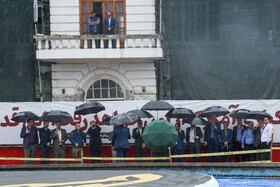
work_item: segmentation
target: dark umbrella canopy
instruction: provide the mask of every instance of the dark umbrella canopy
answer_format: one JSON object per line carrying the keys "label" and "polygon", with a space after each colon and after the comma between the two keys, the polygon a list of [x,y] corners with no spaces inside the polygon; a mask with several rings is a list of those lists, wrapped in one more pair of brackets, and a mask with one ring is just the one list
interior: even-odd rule
{"label": "dark umbrella canopy", "polygon": [[126,112],[129,113],[133,113],[137,115],[139,119],[140,118],[152,118],[153,117],[150,113],[146,111],[140,110],[136,109],[138,110],[133,110]]}
{"label": "dark umbrella canopy", "polygon": [[26,122],[31,119],[31,120],[35,121],[39,120],[39,116],[38,116],[35,114],[29,111],[23,111],[25,112],[21,112],[17,113],[13,118],[10,119],[16,122]]}
{"label": "dark umbrella canopy", "polygon": [[137,120],[138,118],[136,114],[132,113],[123,113],[125,114],[121,114],[111,117],[109,124],[112,125],[123,125],[131,123]]}
{"label": "dark umbrella canopy", "polygon": [[248,115],[250,111],[246,109],[239,109],[235,111],[229,115],[230,117],[234,118],[238,118],[245,119],[247,115]]}
{"label": "dark umbrella canopy", "polygon": [[176,108],[174,109],[169,111],[165,116],[171,118],[194,118],[196,116],[192,110],[184,108]]}
{"label": "dark umbrella canopy", "polygon": [[202,111],[199,116],[202,117],[210,117],[212,115],[216,115],[216,117],[221,116],[222,116],[226,115],[230,113],[228,110],[220,106],[211,106],[213,107],[209,107]]}
{"label": "dark umbrella canopy", "polygon": [[247,119],[251,119],[262,120],[266,117],[268,117],[269,120],[273,118],[269,113],[261,111],[250,111],[248,115],[246,117]]}
{"label": "dark umbrella canopy", "polygon": [[196,117],[192,119],[187,119],[183,120],[183,123],[189,123],[189,124],[197,126],[198,125],[203,125],[201,126],[206,125],[207,125],[207,121],[200,117]]}
{"label": "dark umbrella canopy", "polygon": [[74,113],[78,115],[85,115],[95,113],[97,113],[101,111],[105,110],[105,108],[101,103],[97,102],[89,102],[87,103],[81,104],[75,111]]}
{"label": "dark umbrella canopy", "polygon": [[44,121],[48,120],[46,121],[57,123],[55,122],[60,122],[64,124],[66,124],[72,122],[73,120],[72,116],[67,112],[58,110],[53,110],[48,112],[47,112],[41,116],[41,119]]}
{"label": "dark umbrella canopy", "polygon": [[113,116],[107,116],[109,117],[105,117],[102,121],[102,124],[107,125],[111,124],[110,123],[110,121]]}
{"label": "dark umbrella canopy", "polygon": [[141,109],[142,110],[158,110],[156,111],[161,110],[171,110],[175,108],[170,104],[168,102],[162,101],[156,100],[158,101],[151,101],[145,104]]}
{"label": "dark umbrella canopy", "polygon": [[148,147],[153,152],[159,153],[168,151],[168,147],[174,147],[176,143],[178,137],[178,133],[173,125],[167,121],[163,120],[154,120],[154,121],[147,125],[143,134],[143,139],[145,143],[146,147]]}

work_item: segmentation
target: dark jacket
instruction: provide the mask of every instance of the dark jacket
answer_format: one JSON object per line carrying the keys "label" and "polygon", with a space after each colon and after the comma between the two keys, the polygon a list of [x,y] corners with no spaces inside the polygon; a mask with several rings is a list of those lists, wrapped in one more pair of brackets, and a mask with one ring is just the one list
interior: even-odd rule
{"label": "dark jacket", "polygon": [[[234,127],[233,130],[233,144],[235,145],[237,141],[237,129],[238,125]],[[242,130],[241,135],[242,136],[244,131],[246,128],[246,126],[242,125],[243,128],[244,126],[244,130]],[[240,142],[241,144],[241,141]]]}
{"label": "dark jacket", "polygon": [[40,143],[40,145],[46,145],[48,142],[51,143],[51,141],[50,137],[51,133],[50,129],[45,130],[44,126],[43,129],[42,127],[39,131]]}
{"label": "dark jacket", "polygon": [[223,151],[225,147],[224,146],[224,142],[228,142],[228,150],[231,150],[232,149],[233,135],[233,131],[230,129],[227,130],[227,134],[226,136],[225,131],[224,128],[221,132],[221,137],[220,135],[221,139],[221,150]]}
{"label": "dark jacket", "polygon": [[[201,142],[200,140],[203,136],[202,132],[200,128],[201,127],[195,127],[194,130],[195,130],[195,134],[198,138],[199,139],[195,139],[194,142],[195,146],[199,146],[200,148]],[[187,127],[186,134],[186,143],[189,144],[190,135],[191,127],[189,127],[188,129]]]}
{"label": "dark jacket", "polygon": [[[211,135],[211,128],[212,124],[210,123],[209,122],[206,126],[205,132],[204,135],[204,142],[205,140],[208,144],[210,143]],[[215,125],[217,128],[216,130],[214,127],[214,138],[215,144],[219,144],[220,141],[219,140],[220,136],[219,138],[221,131],[221,125],[217,123],[215,123]]]}
{"label": "dark jacket", "polygon": [[89,21],[88,19],[89,25],[89,30],[90,34],[99,34],[99,30],[100,20],[98,17],[89,17]]}
{"label": "dark jacket", "polygon": [[[51,132],[51,137],[50,137],[53,141],[53,148],[54,150],[58,150],[59,148],[59,139],[58,134],[55,134],[55,131],[58,129],[53,129]],[[65,143],[68,138],[68,136],[65,129],[61,129],[61,140],[63,140],[62,144],[62,148],[65,149],[66,147],[65,148]]]}
{"label": "dark jacket", "polygon": [[117,149],[130,149],[130,147],[128,139],[131,139],[131,136],[128,128],[123,126],[124,125],[120,126],[114,129],[114,132],[112,141],[114,144],[114,148]]}
{"label": "dark jacket", "polygon": [[90,146],[99,145],[103,144],[102,143],[100,135],[101,129],[98,125],[93,126],[95,127],[90,127],[87,132],[87,133],[90,137]]}
{"label": "dark jacket", "polygon": [[83,132],[82,130],[78,131],[76,129],[72,131],[69,136],[69,140],[72,144],[73,147],[76,147],[75,144],[78,143],[78,147],[83,147],[83,146],[86,141],[86,136]]}
{"label": "dark jacket", "polygon": [[[116,20],[115,19],[111,17],[110,25],[109,26],[109,21],[107,17],[106,17],[104,21],[105,33],[106,34],[114,34],[115,33],[114,30],[115,26],[116,28]],[[108,29],[110,26],[111,30],[109,31]]]}
{"label": "dark jacket", "polygon": [[185,133],[182,129],[181,134],[179,131],[178,134],[177,145],[176,143],[175,147],[180,150],[184,150],[185,149],[185,145],[184,141],[185,137]]}
{"label": "dark jacket", "polygon": [[23,148],[26,149],[30,146],[28,145],[37,144],[38,144],[38,137],[37,128],[33,126],[31,128],[29,132],[30,133],[26,133],[26,129],[29,127],[25,126],[27,127],[23,127],[21,131],[20,137],[23,138]]}
{"label": "dark jacket", "polygon": [[255,147],[259,148],[261,145],[261,128],[259,127],[255,128],[254,127],[253,133],[255,136],[254,147]]}
{"label": "dark jacket", "polygon": [[143,143],[144,143],[144,141],[142,137],[142,136],[144,132],[144,128],[145,129],[143,126],[142,131],[142,135],[140,135],[140,132],[135,133],[137,132],[135,131],[139,128],[134,128],[133,131],[133,135],[132,136],[135,140],[135,147],[137,148],[141,148]]}

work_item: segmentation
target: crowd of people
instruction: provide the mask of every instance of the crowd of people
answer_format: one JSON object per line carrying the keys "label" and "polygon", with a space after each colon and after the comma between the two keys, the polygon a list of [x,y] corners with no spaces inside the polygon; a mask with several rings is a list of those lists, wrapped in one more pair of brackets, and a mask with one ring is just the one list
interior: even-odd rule
{"label": "crowd of people", "polygon": [[[186,129],[186,134],[180,127],[180,123],[176,123],[175,127],[178,133],[178,138],[175,146],[173,150],[174,155],[182,155],[186,153],[187,146],[191,154],[196,154],[200,153],[202,143],[207,148],[209,153],[250,150],[266,149],[270,149],[272,139],[273,129],[267,117],[258,120],[258,124],[254,126],[253,122],[249,121],[248,126],[243,125],[241,118],[237,118],[237,125],[230,129],[227,121],[223,121],[223,129],[217,121],[216,116],[212,115],[204,130],[204,136],[200,127],[193,124]],[[65,129],[62,129],[60,121],[56,123],[56,128],[51,131],[49,128],[49,122],[44,120],[44,126],[39,131],[39,137],[33,120],[28,120],[27,126],[22,128],[20,135],[23,141],[24,154],[26,158],[35,158],[37,146],[40,138],[40,144],[41,158],[49,158],[50,150],[52,146],[54,158],[65,158],[65,143],[68,138],[72,146],[72,154],[73,158],[81,158],[83,149],[86,145],[86,137],[89,136],[89,144],[91,157],[101,157],[101,147],[102,143],[100,135],[101,127],[95,123],[96,122],[91,120],[90,127],[85,134],[81,129],[81,125],[77,123],[74,130],[68,135]],[[112,145],[112,157],[126,157],[130,148],[129,138],[131,139],[130,129],[122,125],[115,125],[113,130],[110,134],[110,138]],[[133,129],[132,138],[135,139],[135,147],[136,157],[146,157],[146,146],[143,139],[144,128],[142,120],[137,120],[137,127]],[[240,154],[235,155],[235,162],[244,162],[251,161],[270,160],[270,152],[264,153]],[[221,157],[224,162],[232,162],[232,155],[226,155]],[[219,162],[219,156],[209,157],[209,162]],[[201,157],[192,157],[191,162],[201,162]],[[184,158],[176,158],[174,162],[184,162]],[[96,161],[92,159],[92,163],[101,162],[100,160]],[[47,164],[49,161],[42,161],[41,164]],[[30,162],[25,160],[26,164]],[[33,164],[35,161],[29,161]],[[119,160],[120,163],[125,161]],[[204,137],[204,142],[201,141]],[[151,156],[156,156],[156,154]]]}

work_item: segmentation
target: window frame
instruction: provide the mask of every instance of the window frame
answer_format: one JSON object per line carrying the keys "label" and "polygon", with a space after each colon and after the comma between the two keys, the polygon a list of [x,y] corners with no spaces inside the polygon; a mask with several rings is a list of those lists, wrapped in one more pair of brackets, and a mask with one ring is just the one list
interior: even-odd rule
{"label": "window frame", "polygon": [[[108,78],[101,78],[93,81],[87,89],[84,96],[84,100],[87,101],[116,101],[125,100],[125,93],[123,87],[116,81],[112,79]],[[118,87],[122,90],[123,96],[124,97],[118,97],[112,98],[110,97],[106,98],[102,98],[102,89],[105,89],[103,88],[102,87],[102,80],[104,80],[108,81],[108,88],[107,87],[108,93],[108,97],[110,94],[110,88],[111,90],[110,84],[109,82],[112,81],[117,85],[114,87],[112,87],[116,89],[116,95],[117,97]],[[87,98],[87,96],[89,89],[92,89],[92,96],[94,97],[94,84],[98,81],[100,81],[100,98],[91,98]]]}

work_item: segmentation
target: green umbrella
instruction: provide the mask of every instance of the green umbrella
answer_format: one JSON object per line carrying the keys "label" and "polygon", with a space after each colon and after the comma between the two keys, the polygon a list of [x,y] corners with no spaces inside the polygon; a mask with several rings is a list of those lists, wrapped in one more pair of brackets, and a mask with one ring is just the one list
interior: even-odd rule
{"label": "green umbrella", "polygon": [[153,152],[159,153],[168,151],[168,147],[169,147],[173,148],[175,145],[178,137],[178,133],[173,125],[167,121],[163,120],[154,120],[154,121],[147,125],[145,128],[143,135],[143,139],[146,146],[148,148]]}

